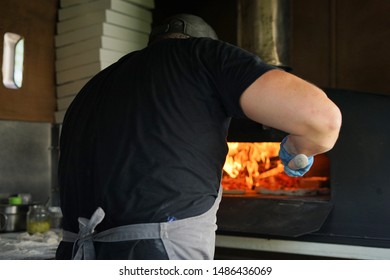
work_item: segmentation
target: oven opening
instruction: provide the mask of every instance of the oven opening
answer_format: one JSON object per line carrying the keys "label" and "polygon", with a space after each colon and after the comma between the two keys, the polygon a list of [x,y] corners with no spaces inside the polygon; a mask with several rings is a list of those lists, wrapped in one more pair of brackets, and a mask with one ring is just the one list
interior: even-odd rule
{"label": "oven opening", "polygon": [[302,177],[290,177],[282,171],[284,168],[278,156],[280,142],[228,142],[229,151],[223,168],[222,187],[225,195],[234,196],[240,196],[264,198],[271,198],[327,201],[330,200],[330,172],[329,159],[327,155],[323,154],[315,156],[314,163],[311,169]]}

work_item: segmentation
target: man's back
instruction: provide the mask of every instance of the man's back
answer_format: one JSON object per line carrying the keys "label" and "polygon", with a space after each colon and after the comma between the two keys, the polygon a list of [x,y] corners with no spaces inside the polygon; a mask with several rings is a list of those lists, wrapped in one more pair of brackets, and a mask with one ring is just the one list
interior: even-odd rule
{"label": "man's back", "polygon": [[171,39],[158,42],[143,50],[127,55],[117,63],[98,74],[78,95],[66,115],[62,132],[59,173],[62,201],[72,200],[73,204],[61,203],[64,214],[64,228],[73,231],[78,229],[77,220],[78,216],[89,217],[97,207],[102,207],[109,218],[100,223],[100,230],[128,224],[151,222],[164,222],[170,219],[181,219],[202,214],[212,206],[218,193],[221,171],[227,151],[226,142],[227,130],[231,116],[243,117],[238,101],[241,94],[259,75],[272,68],[264,65],[252,55],[228,44],[209,39]]}

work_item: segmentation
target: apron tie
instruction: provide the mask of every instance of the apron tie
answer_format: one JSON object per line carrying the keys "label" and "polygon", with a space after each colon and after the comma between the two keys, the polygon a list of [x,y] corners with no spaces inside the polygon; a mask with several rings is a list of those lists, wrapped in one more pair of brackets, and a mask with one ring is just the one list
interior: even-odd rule
{"label": "apron tie", "polygon": [[[90,220],[83,218],[78,219],[80,228],[78,233],[63,230],[63,242],[73,242],[72,259],[96,259],[96,255],[94,246],[94,242],[117,242],[137,240],[157,239],[161,240],[170,259],[184,260],[187,259],[212,259],[214,255],[215,243],[215,232],[217,228],[216,221],[216,214],[222,195],[222,188],[220,188],[216,199],[213,206],[207,211],[200,215],[179,220],[159,223],[148,223],[132,224],[115,227],[96,233],[94,228],[103,220],[105,213],[100,207],[95,211]],[[199,229],[194,232],[194,228]]]}
{"label": "apron tie", "polygon": [[93,241],[96,227],[104,219],[105,213],[102,208],[98,207],[91,217],[90,219],[79,217],[78,221],[79,223],[79,232],[76,241],[74,242],[72,254],[72,259],[79,260],[83,259],[87,260],[91,260],[96,259],[95,249]]}

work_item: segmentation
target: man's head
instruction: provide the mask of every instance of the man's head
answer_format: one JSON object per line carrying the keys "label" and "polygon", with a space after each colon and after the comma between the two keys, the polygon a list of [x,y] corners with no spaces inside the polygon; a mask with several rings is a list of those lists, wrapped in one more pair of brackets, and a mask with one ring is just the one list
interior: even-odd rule
{"label": "man's head", "polygon": [[149,44],[162,39],[169,38],[173,38],[206,37],[211,38],[217,40],[218,38],[213,28],[209,25],[200,17],[188,14],[178,14],[164,20],[161,25],[154,27],[151,32],[149,38]]}

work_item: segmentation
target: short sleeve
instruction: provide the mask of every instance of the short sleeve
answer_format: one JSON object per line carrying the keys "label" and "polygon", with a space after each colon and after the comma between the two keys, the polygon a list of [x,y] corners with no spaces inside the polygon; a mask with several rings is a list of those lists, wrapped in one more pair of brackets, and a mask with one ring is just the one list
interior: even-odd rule
{"label": "short sleeve", "polygon": [[224,42],[213,40],[207,40],[204,47],[206,48],[202,56],[205,67],[209,69],[211,76],[215,79],[215,83],[219,95],[227,114],[231,117],[241,118],[245,116],[240,106],[239,101],[241,95],[255,80],[268,71],[277,68],[264,62],[259,57],[247,51],[240,48]]}

